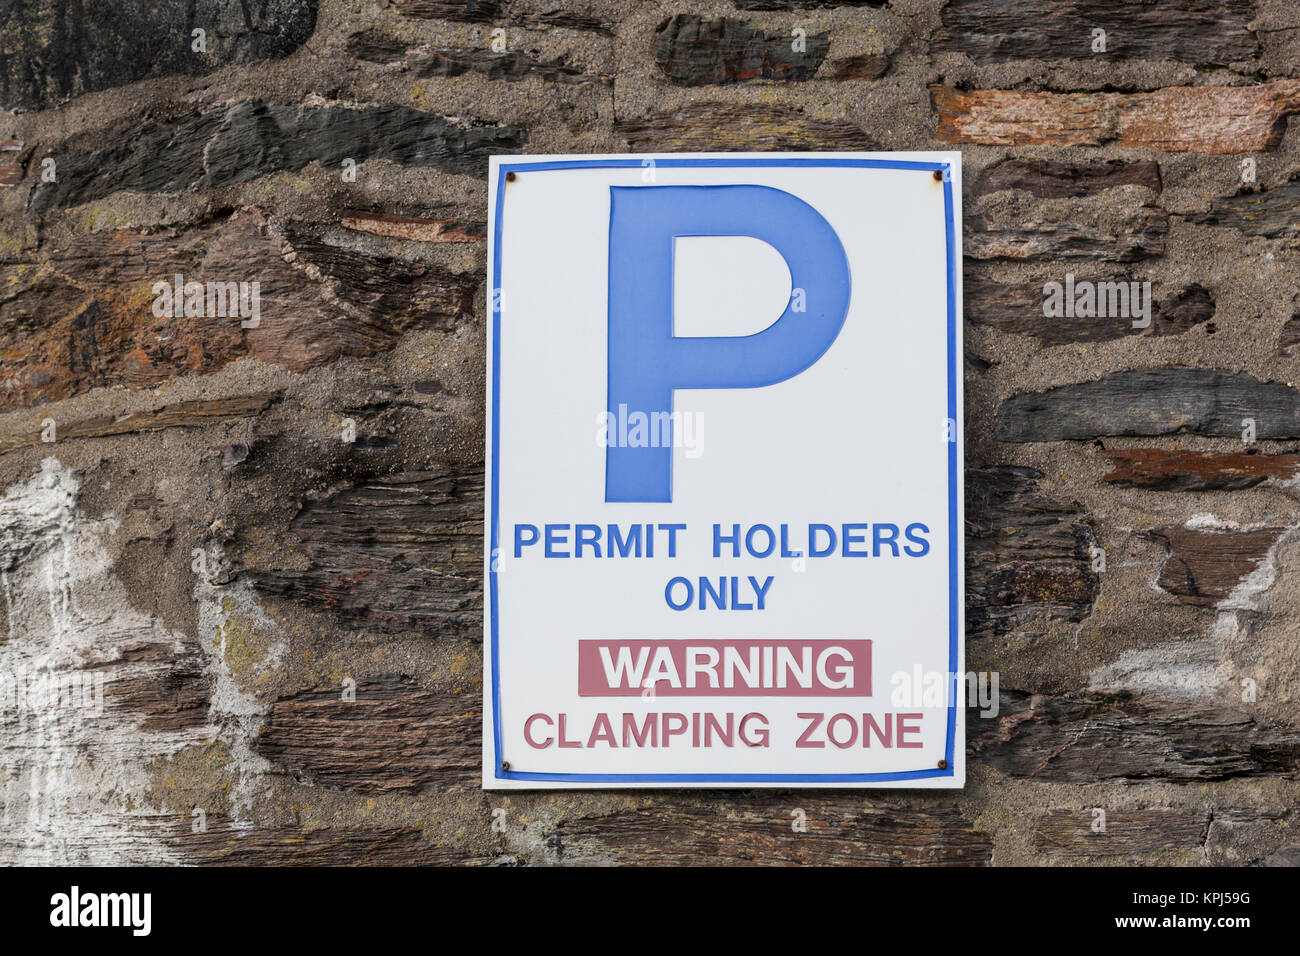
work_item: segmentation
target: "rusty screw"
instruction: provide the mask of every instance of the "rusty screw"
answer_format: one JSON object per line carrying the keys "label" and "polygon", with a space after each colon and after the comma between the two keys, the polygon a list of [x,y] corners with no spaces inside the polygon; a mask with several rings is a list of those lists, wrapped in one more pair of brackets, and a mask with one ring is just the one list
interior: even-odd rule
{"label": "rusty screw", "polygon": [[933,177],[936,182],[942,182],[944,177],[942,170],[937,169],[933,171]]}
{"label": "rusty screw", "polygon": [[506,174],[506,182],[514,182],[517,177],[516,173],[512,171],[508,171]]}
{"label": "rusty screw", "polygon": [[947,764],[946,759],[940,759],[937,765],[938,769],[947,769]]}

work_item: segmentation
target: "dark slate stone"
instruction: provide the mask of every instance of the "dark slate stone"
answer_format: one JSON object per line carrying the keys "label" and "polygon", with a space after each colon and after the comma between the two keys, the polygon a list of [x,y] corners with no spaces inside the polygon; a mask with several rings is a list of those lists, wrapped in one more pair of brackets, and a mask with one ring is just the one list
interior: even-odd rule
{"label": "dark slate stone", "polygon": [[[978,273],[968,272],[964,281],[965,318],[970,322],[995,328],[1008,332],[1031,335],[1044,345],[1106,341],[1133,335],[1154,337],[1181,334],[1214,318],[1217,304],[1208,291],[1197,284],[1184,287],[1153,303],[1150,326],[1144,329],[1134,328],[1130,317],[1046,317],[1043,313],[1044,292],[1042,282],[1000,283]],[[1137,281],[1134,276],[1076,276],[1076,282],[1091,281],[1096,283]]]}
{"label": "dark slate stone", "polygon": [[385,106],[354,109],[339,107],[309,107],[249,101],[224,109],[141,126],[105,135],[106,147],[93,151],[58,155],[58,181],[39,187],[31,203],[35,211],[93,201],[121,189],[139,192],[175,192],[194,187],[215,188],[246,181],[277,170],[298,171],[314,161],[337,169],[347,157],[359,163],[369,159],[385,159],[405,166],[425,166],[484,178],[489,154],[520,151],[527,138],[524,129],[502,125],[463,125],[446,117],[401,106]]}
{"label": "dark slate stone", "polygon": [[738,9],[762,11],[785,11],[803,9],[847,7],[867,7],[880,8],[885,6],[889,0],[734,0],[734,4]]}
{"label": "dark slate stone", "polygon": [[527,55],[515,52],[495,53],[479,50],[436,49],[414,55],[408,63],[415,76],[450,78],[474,74],[497,80],[515,81],[535,76],[552,83],[613,82],[608,75],[584,73],[581,69],[568,65],[562,58],[551,61],[541,61]]}
{"label": "dark slate stone", "polygon": [[1201,224],[1233,227],[1247,234],[1271,238],[1294,238],[1300,236],[1300,175],[1285,184],[1259,192],[1248,192],[1216,200],[1208,212],[1189,216],[1190,221]]}
{"label": "dark slate stone", "polygon": [[1145,695],[1082,692],[1056,696],[1018,691],[1002,691],[996,719],[978,720],[975,709],[968,710],[967,748],[972,763],[994,768],[1007,775],[1057,783],[1088,783],[1117,780],[1205,781],[1296,772],[1300,767],[1300,734],[1285,726],[1265,722],[1247,708],[1234,704]]}
{"label": "dark slate stone", "polygon": [[351,35],[347,42],[347,51],[350,56],[368,62],[384,64],[395,63],[404,59],[410,44],[378,31],[371,30]]}
{"label": "dark slate stone", "polygon": [[1028,621],[1044,617],[1080,621],[1090,614],[1100,590],[1098,575],[1091,568],[1091,549],[1095,542],[1091,517],[1079,503],[1060,501],[1042,492],[1037,484],[1044,474],[1032,469],[1009,466],[966,469],[966,632],[971,638],[1008,633]]}
{"label": "dark slate stone", "polygon": [[1152,161],[1132,162],[1120,160],[1092,163],[1069,163],[1029,160],[1008,160],[986,170],[979,178],[974,195],[979,196],[998,191],[1020,189],[1045,198],[1082,197],[1121,185],[1141,185],[1158,193],[1163,190],[1158,163]]}
{"label": "dark slate stone", "polygon": [[1283,325],[1278,344],[1278,350],[1281,354],[1290,355],[1295,346],[1300,345],[1300,312],[1297,312]]}
{"label": "dark slate stone", "polygon": [[313,606],[327,605],[336,613],[389,632],[415,628],[428,638],[439,636],[466,638],[481,630],[483,610],[481,572],[476,539],[481,538],[484,483],[481,470],[460,474],[406,472],[366,481],[304,506],[292,522],[299,560],[293,569],[250,553],[247,569],[252,584],[265,593],[283,595]]}
{"label": "dark slate stone", "polygon": [[[318,0],[263,0],[235,3],[228,0],[7,0],[0,8],[0,108],[45,108],[65,98],[156,77],[171,75],[203,75],[224,67],[289,55],[310,37],[316,25]],[[194,29],[205,30],[206,50],[200,53],[192,50]]]}
{"label": "dark slate stone", "polygon": [[[978,62],[1064,57],[1085,59],[1094,57],[1169,60],[1224,66],[1256,56],[1260,46],[1251,25],[1255,14],[1251,0],[1164,0],[1158,4],[1125,0],[1076,0],[1066,3],[1055,0],[948,0],[942,14],[944,29],[934,46],[934,52],[952,51],[965,53]],[[1093,32],[1097,27],[1106,30],[1106,52],[1092,52]]]}
{"label": "dark slate stone", "polygon": [[499,17],[502,5],[496,0],[396,0],[395,4],[398,12],[409,17],[423,19],[440,19],[463,22],[480,23],[491,22]]}
{"label": "dark slate stone", "polygon": [[723,18],[714,20],[691,14],[679,14],[661,23],[658,29],[653,51],[657,64],[671,81],[686,86],[733,83],[757,79],[805,80],[813,77],[829,50],[829,40],[825,34],[806,36],[806,52],[795,53],[792,48],[793,38],[786,32],[768,35],[742,21]]}
{"label": "dark slate stone", "polygon": [[874,150],[880,145],[855,124],[841,120],[823,120],[794,109],[767,105],[692,103],[671,112],[658,113],[642,118],[624,118],[615,121],[615,132],[623,136],[633,151],[729,151]]}
{"label": "dark slate stone", "polygon": [[492,79],[515,81],[535,76],[552,83],[613,82],[607,74],[587,73],[566,63],[563,58],[545,62],[518,52],[495,53],[487,50],[457,48],[409,49],[407,44],[373,31],[368,31],[348,38],[348,50],[350,54],[365,61],[385,64],[402,63],[414,76],[450,78],[476,74]]}
{"label": "dark slate stone", "polygon": [[1163,255],[1169,227],[1168,214],[1162,209],[1143,206],[1122,208],[1119,222],[1096,224],[1087,222],[1045,220],[999,210],[967,213],[964,217],[964,256],[968,259],[981,260],[1046,258],[1130,263]]}
{"label": "dark slate stone", "polygon": [[1246,374],[1211,369],[1165,368],[1113,373],[1099,380],[1015,396],[1003,402],[999,412],[998,439],[1008,442],[1031,442],[1090,439],[1111,436],[1151,436],[1185,432],[1205,436],[1242,438],[1244,418],[1254,419],[1257,440],[1300,438],[1300,391],[1278,382],[1262,382]]}
{"label": "dark slate stone", "polygon": [[1300,846],[1288,846],[1279,850],[1260,861],[1257,865],[1273,867],[1300,867]]}

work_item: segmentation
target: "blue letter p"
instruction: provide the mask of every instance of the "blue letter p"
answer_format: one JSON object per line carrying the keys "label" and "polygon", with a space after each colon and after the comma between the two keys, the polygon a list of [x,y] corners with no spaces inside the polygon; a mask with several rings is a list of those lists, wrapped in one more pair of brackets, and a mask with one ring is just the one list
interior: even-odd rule
{"label": "blue letter p", "polygon": [[[834,342],[847,316],[851,284],[846,254],[833,228],[813,207],[787,192],[758,185],[611,187],[608,338],[608,408],[611,422],[638,411],[652,420],[672,413],[674,388],[750,388],[777,384],[805,370],[818,360]],[[804,290],[806,310],[794,313],[789,305],[775,323],[753,335],[725,337],[675,337],[672,299],[675,238],[693,236],[742,236],[756,238],[774,247],[786,260],[794,288]],[[672,447],[623,447],[611,437],[606,450],[606,502],[666,502],[672,499]]]}

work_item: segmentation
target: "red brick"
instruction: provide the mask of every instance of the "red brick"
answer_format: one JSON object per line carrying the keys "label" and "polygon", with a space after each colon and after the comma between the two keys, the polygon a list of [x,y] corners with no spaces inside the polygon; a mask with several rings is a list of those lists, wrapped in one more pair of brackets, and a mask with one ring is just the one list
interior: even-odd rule
{"label": "red brick", "polygon": [[940,119],[937,138],[946,142],[997,145],[1113,145],[1208,153],[1231,153],[1275,149],[1283,133],[1285,117],[1300,110],[1300,80],[1290,79],[1246,87],[1172,87],[1144,93],[1039,93],[1004,90],[963,91],[940,85],[931,86],[932,101]]}

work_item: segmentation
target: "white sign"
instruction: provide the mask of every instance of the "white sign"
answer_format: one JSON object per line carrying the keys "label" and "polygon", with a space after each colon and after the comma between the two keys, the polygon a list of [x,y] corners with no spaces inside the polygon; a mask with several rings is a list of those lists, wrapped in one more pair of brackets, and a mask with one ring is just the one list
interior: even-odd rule
{"label": "white sign", "polygon": [[960,156],[957,152],[493,157],[490,176],[484,783],[487,788],[619,787],[960,787],[964,783]]}

